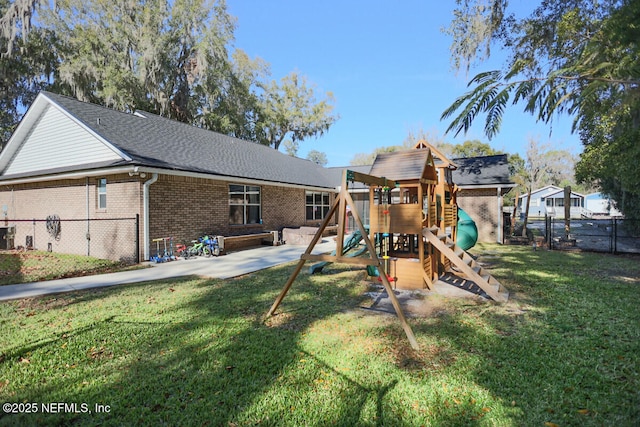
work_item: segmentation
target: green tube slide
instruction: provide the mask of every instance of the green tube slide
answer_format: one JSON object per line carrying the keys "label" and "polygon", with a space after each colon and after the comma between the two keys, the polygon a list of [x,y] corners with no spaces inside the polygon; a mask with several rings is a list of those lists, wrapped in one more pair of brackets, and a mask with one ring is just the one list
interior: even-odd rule
{"label": "green tube slide", "polygon": [[456,245],[465,251],[471,248],[476,244],[478,237],[478,232],[476,224],[464,210],[458,208],[458,215],[457,230]]}

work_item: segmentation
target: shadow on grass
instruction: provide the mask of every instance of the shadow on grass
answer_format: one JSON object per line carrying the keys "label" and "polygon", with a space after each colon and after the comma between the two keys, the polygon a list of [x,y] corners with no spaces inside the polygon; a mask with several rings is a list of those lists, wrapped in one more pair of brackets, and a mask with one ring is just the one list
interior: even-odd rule
{"label": "shadow on grass", "polygon": [[13,251],[0,251],[0,286],[15,283],[22,283],[23,277],[21,271],[23,263],[20,253]]}
{"label": "shadow on grass", "polygon": [[[501,304],[458,301],[431,318],[410,320],[422,349],[413,351],[394,318],[342,329],[341,321],[357,322],[343,315],[359,305],[365,289],[354,289],[355,276],[337,269],[322,277],[299,276],[274,318],[262,320],[294,267],[287,266],[229,281],[186,279],[131,285],[42,300],[33,310],[51,314],[38,319],[36,326],[45,329],[60,319],[63,326],[41,338],[28,339],[10,348],[0,366],[0,400],[12,402],[59,402],[109,405],[109,413],[86,413],[0,415],[0,425],[244,425],[500,425],[633,425],[640,419],[638,385],[640,315],[635,308],[640,288],[636,282],[623,279],[634,274],[602,255],[549,253],[522,248],[499,253],[490,260],[492,271],[511,290],[512,302]],[[354,352],[367,340],[373,343],[371,353],[363,350],[354,363],[334,357],[351,358],[340,346]],[[319,335],[317,324],[324,328],[337,328]],[[358,342],[350,334],[354,332],[365,334]],[[306,337],[315,328],[313,343]]]}
{"label": "shadow on grass", "polygon": [[[640,313],[636,307],[640,291],[640,265],[626,269],[623,277],[613,273],[628,265],[625,260],[600,254],[545,252],[523,248],[513,249],[490,261],[503,284],[511,291],[511,302],[503,305],[488,303],[464,303],[427,323],[422,323],[413,328],[418,336],[428,336],[435,342],[449,344],[449,352],[439,356],[441,364],[469,373],[468,378],[502,403],[502,410],[518,425],[635,425],[640,422],[640,404],[638,368],[640,364]],[[423,353],[413,353],[407,348],[404,352],[407,366],[413,366],[430,359]],[[451,425],[452,419],[440,419],[436,417],[433,425]],[[470,416],[469,409],[459,406],[459,412]],[[483,415],[477,412],[471,417]]]}
{"label": "shadow on grass", "polygon": [[[375,419],[402,426],[402,419],[383,412],[385,395],[398,383],[393,379],[374,387],[362,385],[333,369],[301,348],[298,341],[310,324],[357,305],[349,277],[329,286],[317,284],[304,274],[298,279],[276,315],[264,323],[263,318],[293,268],[275,268],[268,275],[258,274],[226,282],[193,278],[109,288],[56,297],[67,301],[52,309],[61,315],[74,309],[96,308],[95,316],[88,313],[77,322],[91,324],[70,327],[53,335],[18,345],[4,352],[5,358],[0,363],[0,382],[10,368],[16,377],[34,375],[37,381],[23,380],[23,386],[0,386],[1,400],[12,402],[62,402],[68,404],[61,413],[46,414],[41,410],[35,414],[0,414],[0,425],[195,425],[358,425],[364,406],[375,405]],[[342,386],[339,399],[318,400],[316,410],[310,410],[308,401],[316,392],[316,371],[305,366],[318,366],[339,376]],[[39,308],[47,308],[48,297]],[[108,310],[97,309],[108,304]],[[326,304],[326,297],[335,303]],[[97,404],[104,412],[97,412]]]}

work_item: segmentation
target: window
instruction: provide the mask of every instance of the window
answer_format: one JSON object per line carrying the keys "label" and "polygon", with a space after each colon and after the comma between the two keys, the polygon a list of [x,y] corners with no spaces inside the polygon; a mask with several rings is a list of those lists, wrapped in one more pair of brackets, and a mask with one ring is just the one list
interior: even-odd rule
{"label": "window", "polygon": [[253,186],[234,184],[229,185],[229,223],[232,225],[255,224],[261,223],[261,199],[259,186]]}
{"label": "window", "polygon": [[321,220],[325,217],[328,212],[330,208],[330,197],[328,192],[316,192],[306,191],[306,220]]}
{"label": "window", "polygon": [[107,205],[107,191],[106,193],[107,179],[105,178],[101,178],[98,182],[97,190],[98,196],[98,209],[106,209]]}

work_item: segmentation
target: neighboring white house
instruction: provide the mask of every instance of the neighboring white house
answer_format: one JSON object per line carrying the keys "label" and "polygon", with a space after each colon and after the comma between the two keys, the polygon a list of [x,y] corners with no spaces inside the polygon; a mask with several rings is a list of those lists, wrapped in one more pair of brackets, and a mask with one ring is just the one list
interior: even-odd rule
{"label": "neighboring white house", "polygon": [[622,213],[616,209],[613,205],[612,201],[601,193],[597,192],[586,195],[585,200],[585,207],[587,211],[591,212],[592,216],[593,215],[622,216]]}
{"label": "neighboring white house", "polygon": [[[529,208],[529,217],[543,217],[547,215],[556,218],[564,218],[564,189],[553,185],[549,185],[531,193],[531,202]],[[571,197],[570,217],[575,218],[579,218],[587,215],[584,205],[585,195],[571,191]],[[521,196],[518,202],[518,207],[521,217],[524,216],[528,195]]]}

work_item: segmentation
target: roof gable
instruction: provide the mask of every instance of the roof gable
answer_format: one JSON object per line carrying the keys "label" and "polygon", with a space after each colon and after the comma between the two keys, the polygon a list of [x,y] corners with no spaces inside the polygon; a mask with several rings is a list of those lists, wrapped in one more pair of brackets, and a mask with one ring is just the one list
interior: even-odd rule
{"label": "roof gable", "polygon": [[[10,142],[22,140],[27,134],[38,131],[42,124],[31,118],[40,116],[44,110],[42,103],[48,101],[81,129],[86,131],[97,141],[112,149],[119,157],[107,157],[107,161],[98,162],[94,159],[86,159],[81,163],[72,163],[60,168],[69,171],[86,170],[96,165],[105,166],[118,164],[206,174],[236,178],[248,179],[306,186],[333,188],[329,175],[324,168],[310,161],[286,155],[266,146],[217,133],[141,111],[129,114],[52,93],[42,92],[29,110]],[[50,171],[41,162],[38,168],[29,169],[29,176],[42,175]],[[64,146],[64,153],[71,156],[77,145]],[[10,178],[2,166],[2,156],[4,152],[0,156],[0,173],[4,179]],[[57,139],[67,139],[66,135],[58,133]],[[56,132],[55,127],[48,132]]]}
{"label": "roof gable", "polygon": [[53,103],[45,96],[40,94],[34,103],[37,107],[29,110],[20,124],[22,128],[15,132],[0,156],[0,170],[3,175],[23,175],[40,171],[67,168],[88,164],[109,164],[127,160],[127,156],[76,120],[65,111]]}
{"label": "roof gable", "polygon": [[[559,190],[548,193],[545,196],[545,198],[563,198],[564,196],[564,189],[559,189]],[[572,190],[570,194],[572,197],[575,196],[578,198],[584,198],[585,196],[579,193],[573,191]],[[559,195],[562,197],[555,197],[553,196],[558,196]]]}
{"label": "roof gable", "polygon": [[396,181],[418,181],[422,178],[433,178],[433,174],[429,174],[429,170],[434,171],[434,162],[429,148],[387,153],[382,153],[377,155],[370,172],[371,175],[383,177]]}
{"label": "roof gable", "polygon": [[423,139],[414,144],[414,149],[422,149],[427,148],[431,150],[432,156],[438,159],[438,167],[444,167],[454,169],[458,166],[450,160],[437,148]]}
{"label": "roof gable", "polygon": [[[546,186],[541,188],[533,191],[531,193],[531,197],[532,199],[545,197],[549,194],[551,194],[559,191],[563,189],[554,185],[548,185]],[[526,195],[523,196],[526,197]]]}

